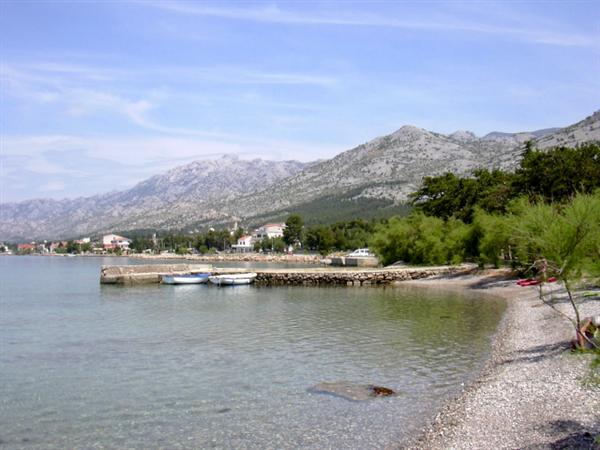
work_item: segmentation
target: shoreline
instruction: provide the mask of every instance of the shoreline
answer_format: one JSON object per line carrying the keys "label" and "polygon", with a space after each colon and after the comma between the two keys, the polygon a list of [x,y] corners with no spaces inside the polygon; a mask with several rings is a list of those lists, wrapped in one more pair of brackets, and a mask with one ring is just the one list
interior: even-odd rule
{"label": "shoreline", "polygon": [[116,258],[127,258],[143,260],[180,260],[210,262],[248,262],[271,263],[301,263],[315,265],[328,265],[329,259],[317,254],[271,254],[249,253],[227,253],[207,255],[192,255],[162,254],[158,255],[150,254],[134,254],[126,255],[104,254],[57,254],[59,253],[47,254],[35,253],[28,255],[24,255],[0,253],[0,255],[11,256],[59,257],[83,257],[88,258],[92,257],[101,258],[105,257]]}
{"label": "shoreline", "polygon": [[[600,386],[584,386],[583,382],[589,371],[590,355],[573,354],[568,347],[574,333],[570,324],[540,301],[534,288],[516,286],[514,278],[506,270],[489,273],[454,277],[438,277],[401,283],[434,289],[466,291],[501,297],[507,301],[507,309],[493,337],[490,355],[479,374],[457,395],[444,401],[436,414],[420,431],[418,435],[399,447],[409,449],[466,449],[483,448],[524,449],[559,448],[598,449],[600,445],[594,443],[595,436],[600,435]],[[600,313],[600,299],[581,304],[582,317]]]}

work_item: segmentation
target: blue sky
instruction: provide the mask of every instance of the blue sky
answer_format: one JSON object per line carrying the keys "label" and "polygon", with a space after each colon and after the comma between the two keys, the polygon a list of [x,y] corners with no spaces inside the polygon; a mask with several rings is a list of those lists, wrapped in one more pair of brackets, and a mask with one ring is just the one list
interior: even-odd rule
{"label": "blue sky", "polygon": [[600,8],[597,2],[307,2],[188,2],[180,1],[42,2],[0,1],[0,203],[41,197],[66,198],[124,189],[145,178],[190,161],[234,153],[243,158],[315,160],[329,157],[407,124],[445,133],[467,128],[480,135],[493,131],[522,131],[572,124],[600,108]]}

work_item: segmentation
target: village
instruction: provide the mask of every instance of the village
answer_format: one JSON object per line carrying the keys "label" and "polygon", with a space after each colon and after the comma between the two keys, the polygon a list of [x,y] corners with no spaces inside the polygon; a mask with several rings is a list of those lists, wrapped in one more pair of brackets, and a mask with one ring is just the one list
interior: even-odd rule
{"label": "village", "polygon": [[[86,237],[74,240],[44,241],[33,241],[25,243],[19,243],[15,246],[7,243],[0,243],[0,253],[24,255],[28,254],[45,255],[70,255],[74,254],[93,255],[130,255],[141,251],[132,247],[134,239],[111,233],[104,235],[99,238]],[[232,228],[226,231],[235,243],[229,246],[223,245],[223,249],[231,253],[250,253],[256,251],[260,252],[265,251],[258,244],[266,240],[282,239],[286,223],[267,223],[255,229],[250,233],[244,233],[236,222]],[[141,252],[146,254],[161,254],[168,255],[176,252],[180,254],[196,254],[201,253],[195,248],[190,246],[183,249],[169,248],[161,248],[158,236],[154,233]],[[287,247],[284,251],[290,252],[293,248]],[[214,228],[210,228],[208,232],[214,232]]]}

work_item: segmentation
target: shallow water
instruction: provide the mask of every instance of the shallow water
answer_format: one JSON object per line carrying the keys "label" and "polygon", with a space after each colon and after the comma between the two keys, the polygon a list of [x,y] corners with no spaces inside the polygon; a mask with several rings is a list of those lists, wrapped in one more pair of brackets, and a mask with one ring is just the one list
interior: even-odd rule
{"label": "shallow water", "polygon": [[[0,424],[0,440],[6,448],[385,448],[413,434],[441,401],[474,376],[489,352],[490,338],[504,310],[504,302],[413,288],[258,287],[158,286],[119,287],[98,285],[100,264],[124,264],[124,259],[90,258],[0,257]],[[379,384],[400,392],[398,396],[357,402],[309,391],[319,383],[338,381]]]}

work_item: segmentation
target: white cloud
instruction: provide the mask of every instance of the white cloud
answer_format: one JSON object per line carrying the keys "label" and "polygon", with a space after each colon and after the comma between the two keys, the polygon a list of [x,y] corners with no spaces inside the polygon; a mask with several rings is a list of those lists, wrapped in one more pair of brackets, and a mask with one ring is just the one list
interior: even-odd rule
{"label": "white cloud", "polygon": [[598,36],[581,34],[574,32],[547,31],[547,29],[534,29],[531,25],[522,27],[507,25],[496,25],[475,21],[456,20],[451,16],[436,20],[430,18],[422,19],[401,19],[391,16],[383,16],[371,13],[347,11],[343,12],[336,11],[335,15],[331,14],[309,14],[281,9],[275,6],[253,7],[227,7],[213,6],[202,3],[181,2],[173,0],[166,2],[149,2],[145,3],[174,13],[267,23],[310,26],[317,25],[402,28],[412,30],[446,31],[451,32],[466,32],[504,36],[509,36],[523,41],[549,45],[566,46],[598,47],[599,41]]}

